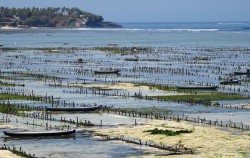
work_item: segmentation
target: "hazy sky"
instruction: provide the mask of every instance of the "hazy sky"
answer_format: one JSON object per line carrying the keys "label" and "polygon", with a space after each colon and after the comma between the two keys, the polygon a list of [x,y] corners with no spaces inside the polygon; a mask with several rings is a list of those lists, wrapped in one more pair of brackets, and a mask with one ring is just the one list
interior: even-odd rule
{"label": "hazy sky", "polygon": [[206,21],[210,22],[215,21],[215,22],[242,21],[250,21],[250,0],[0,0],[0,6],[11,7],[55,7],[77,7],[85,11],[91,12],[95,14],[102,15],[106,21],[125,22],[206,22]]}

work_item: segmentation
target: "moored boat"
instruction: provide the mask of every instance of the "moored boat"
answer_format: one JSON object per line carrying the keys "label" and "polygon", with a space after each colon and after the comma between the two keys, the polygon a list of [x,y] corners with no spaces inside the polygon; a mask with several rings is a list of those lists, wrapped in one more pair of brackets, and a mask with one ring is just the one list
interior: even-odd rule
{"label": "moored boat", "polygon": [[116,74],[120,73],[120,70],[98,70],[93,72],[96,74]]}
{"label": "moored boat", "polygon": [[208,60],[210,58],[206,57],[194,57],[193,60]]}
{"label": "moored boat", "polygon": [[36,137],[51,136],[55,136],[68,135],[73,134],[77,131],[75,129],[74,130],[62,131],[48,131],[32,132],[15,132],[7,131],[3,131],[5,135],[9,136],[24,137]]}
{"label": "moored boat", "polygon": [[244,72],[234,72],[235,75],[246,75],[250,74],[250,69],[246,69],[248,70]]}
{"label": "moored boat", "polygon": [[230,79],[229,80],[225,80],[218,82],[221,84],[225,84],[223,85],[228,84],[239,84],[240,82],[241,81],[236,79],[234,80]]}
{"label": "moored boat", "polygon": [[207,86],[199,85],[201,86],[197,85],[190,85],[186,86],[176,86],[176,88],[181,89],[189,89],[193,90],[191,89],[196,90],[215,90],[219,87],[217,85],[215,86]]}
{"label": "moored boat", "polygon": [[98,106],[88,107],[45,107],[45,110],[48,111],[77,111],[86,112],[100,110],[102,107],[102,105]]}

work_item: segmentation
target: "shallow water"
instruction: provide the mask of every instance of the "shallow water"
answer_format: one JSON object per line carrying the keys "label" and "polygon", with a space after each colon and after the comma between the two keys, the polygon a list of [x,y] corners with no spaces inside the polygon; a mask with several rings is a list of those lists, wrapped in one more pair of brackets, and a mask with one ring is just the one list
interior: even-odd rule
{"label": "shallow water", "polygon": [[20,139],[16,140],[8,138],[3,138],[3,143],[11,147],[15,146],[18,150],[20,146],[25,151],[35,155],[39,157],[71,157],[69,158],[78,157],[105,157],[109,158],[114,157],[121,157],[138,156],[142,155],[146,153],[146,147],[139,147],[135,145],[129,144],[124,144],[117,142],[103,141],[99,141],[95,139],[89,138],[87,134],[76,133],[74,137],[65,138],[60,137],[56,138],[54,137],[50,139],[49,138],[31,139]]}
{"label": "shallow water", "polygon": [[[43,125],[41,126],[32,126],[32,119],[13,116],[8,116],[11,122],[7,123],[2,121],[0,124],[0,142],[11,148],[15,147],[18,151],[20,148],[24,151],[33,155],[34,154],[39,157],[101,157],[105,157],[109,158],[114,157],[120,157],[139,156],[147,154],[152,154],[167,153],[167,151],[163,151],[148,147],[135,145],[133,144],[123,143],[120,141],[101,141],[97,138],[93,138],[93,133],[87,131],[92,129],[90,128],[92,127],[78,128],[76,134],[68,136],[48,137],[32,138],[28,137],[22,138],[16,138],[5,136],[2,131],[10,130],[11,131],[20,131],[24,130],[31,131],[42,131],[46,130],[45,123],[54,128],[54,126],[66,125],[68,124],[53,121],[37,120],[36,119],[34,123],[37,125]],[[130,118],[121,116],[105,114],[102,116],[98,114],[82,114],[83,118],[81,115],[73,114],[72,115],[68,114],[59,114],[54,117],[59,119],[62,117],[70,118],[79,117],[79,121],[86,120],[92,120],[93,123],[98,124],[100,120],[98,119],[102,119],[103,126],[100,126],[100,128],[106,128],[119,122],[124,125],[133,124],[134,121]],[[151,120],[137,118],[137,123],[141,123]],[[76,128],[75,125],[70,125],[70,128]],[[25,124],[29,120],[29,125]]]}
{"label": "shallow water", "polygon": [[198,117],[202,118],[206,118],[208,120],[217,121],[215,120],[220,121],[230,121],[240,123],[244,123],[242,124],[249,125],[250,127],[250,122],[248,121],[250,118],[250,112],[232,112],[228,113],[205,113],[191,114],[187,114],[187,116],[195,117],[198,118]]}
{"label": "shallow water", "polygon": [[[11,79],[1,78],[3,82],[19,84],[25,84],[25,86],[8,87],[0,86],[0,92],[20,93],[47,96],[52,96],[61,102],[56,106],[65,106],[61,103],[66,102],[70,108],[74,102],[75,106],[104,105],[119,108],[131,108],[154,107],[167,109],[173,114],[183,114],[194,117],[225,121],[229,120],[250,125],[249,110],[243,109],[204,106],[173,102],[162,102],[135,98],[134,94],[149,95],[174,95],[182,93],[160,91],[143,87],[129,87],[113,89],[108,88],[119,83],[128,82],[136,83],[140,82],[169,85],[217,85],[220,77],[229,77],[234,71],[245,71],[249,64],[249,43],[250,39],[249,31],[236,29],[227,30],[223,24],[205,25],[193,25],[188,28],[172,28],[175,24],[170,27],[158,28],[141,28],[143,25],[136,29],[131,25],[124,29],[95,29],[61,30],[49,29],[13,31],[1,31],[0,38],[0,44],[10,48],[23,48],[27,47],[40,48],[53,47],[53,51],[49,52],[37,50],[25,50],[4,52],[0,48],[0,72],[20,72],[34,74],[30,76],[26,74],[23,76],[7,73],[0,75],[11,77]],[[138,156],[148,154],[155,154],[161,151],[155,151],[145,147],[140,147],[130,144],[125,144],[118,142],[108,142],[98,141],[90,136],[91,134],[78,132],[73,138],[43,139],[28,139],[18,140],[6,138],[0,131],[0,142],[11,146],[20,147],[24,150],[41,157],[121,157]],[[151,120],[140,118],[132,118],[103,113],[95,114],[77,114],[51,114],[58,119],[63,118],[83,121],[88,120],[97,125],[102,124],[102,128],[120,125],[133,125],[136,119],[137,123],[143,123]],[[29,118],[18,118],[18,123],[15,116],[8,116],[11,120],[10,124],[17,127],[11,130],[25,129],[30,130],[45,130],[45,123],[55,128],[66,124],[53,121],[35,120],[36,127],[32,125],[33,119]],[[84,49],[99,46],[108,46],[108,44],[116,44],[121,47],[143,46],[151,47],[149,52],[140,52],[136,54],[124,53],[106,53],[101,51]],[[250,95],[249,76],[232,76],[243,81],[240,85],[219,85],[218,92],[239,93],[243,95]],[[121,69],[120,75],[96,75],[93,71],[111,67]],[[52,106],[50,103],[16,100],[11,102],[38,107]],[[61,77],[61,79],[41,78],[33,76],[39,74]],[[249,100],[220,102],[224,104],[232,104],[249,103]],[[100,90],[96,87],[87,86],[94,85],[106,85],[107,89]],[[195,60],[194,57],[207,57],[209,60]],[[125,60],[135,58],[137,55],[139,62]],[[66,52],[59,52],[57,47],[65,48]],[[69,47],[79,47],[81,50],[70,50]],[[83,87],[66,85],[78,83]],[[84,63],[77,63],[78,59],[83,59]],[[59,83],[65,86],[52,86]],[[76,128],[73,124],[70,128]]]}

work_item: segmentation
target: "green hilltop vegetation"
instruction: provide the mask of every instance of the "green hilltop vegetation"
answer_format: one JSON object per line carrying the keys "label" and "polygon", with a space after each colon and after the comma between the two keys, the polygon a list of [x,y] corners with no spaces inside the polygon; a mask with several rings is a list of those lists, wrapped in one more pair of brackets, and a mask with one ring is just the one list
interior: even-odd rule
{"label": "green hilltop vegetation", "polygon": [[51,7],[45,8],[16,8],[0,7],[0,27],[8,26],[13,27],[27,28],[32,27],[47,27],[64,28],[68,28],[91,27],[101,28],[105,27],[112,28],[118,28],[123,26],[113,22],[105,22],[103,17],[98,15],[83,11],[77,8],[64,8],[66,7],[59,8],[61,7],[55,8]]}

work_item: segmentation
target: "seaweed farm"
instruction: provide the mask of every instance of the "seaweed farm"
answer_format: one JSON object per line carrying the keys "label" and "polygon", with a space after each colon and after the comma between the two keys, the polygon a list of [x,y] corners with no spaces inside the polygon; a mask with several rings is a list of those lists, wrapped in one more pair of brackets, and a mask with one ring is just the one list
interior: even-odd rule
{"label": "seaweed farm", "polygon": [[[214,148],[201,145],[198,147],[194,145],[197,141],[193,134],[203,138],[198,132],[207,131],[210,136],[219,133],[228,141],[235,141],[235,145],[241,148],[230,151],[234,157],[249,156],[250,105],[250,75],[249,71],[250,47],[239,45],[209,43],[198,45],[194,43],[166,44],[162,43],[158,46],[156,38],[162,32],[153,32],[146,44],[142,39],[137,43],[129,43],[129,39],[136,41],[133,34],[129,32],[94,30],[83,32],[72,30],[44,30],[40,32],[29,31],[19,32],[7,32],[1,35],[0,60],[0,144],[4,149],[8,149],[25,157],[100,157],[121,157],[180,156],[191,157],[195,155],[201,157],[214,156],[219,153],[226,155],[227,151],[218,151],[214,153],[205,153],[206,149],[217,151],[215,144]],[[34,137],[30,136],[22,137],[12,137],[4,135],[3,131],[16,132],[24,131],[29,132],[64,131],[76,129],[75,134],[64,136]],[[240,136],[238,144],[232,137],[235,135]],[[147,33],[139,31],[135,33],[148,37]],[[96,33],[100,33],[91,39],[92,45],[87,39]],[[81,44],[79,33],[84,38]],[[106,38],[111,31],[112,37]],[[117,40],[123,35],[125,39]],[[92,41],[100,39],[96,44]],[[118,44],[113,44],[115,38]],[[207,33],[200,33],[202,36]]]}

